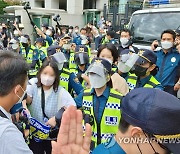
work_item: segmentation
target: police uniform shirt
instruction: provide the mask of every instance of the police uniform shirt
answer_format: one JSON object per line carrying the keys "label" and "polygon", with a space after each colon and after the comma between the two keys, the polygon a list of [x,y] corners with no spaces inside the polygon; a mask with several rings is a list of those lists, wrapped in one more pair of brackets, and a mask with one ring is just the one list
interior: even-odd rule
{"label": "police uniform shirt", "polygon": [[42,62],[46,57],[46,54],[40,49],[41,50],[36,49],[34,50],[38,50],[39,57]]}
{"label": "police uniform shirt", "polygon": [[23,135],[12,122],[11,117],[12,116],[8,113],[0,106],[0,109],[8,118],[9,119],[0,117],[0,154],[33,154],[31,150],[28,147],[24,140]]}
{"label": "police uniform shirt", "polygon": [[[136,88],[144,87],[145,84],[148,83],[149,79],[150,81],[151,75],[147,76],[147,77],[137,80]],[[163,86],[160,84],[155,87],[154,88],[162,90],[164,90]]]}
{"label": "police uniform shirt", "polygon": [[176,51],[175,47],[174,49],[171,49],[171,51],[169,51],[165,54],[162,49],[159,51],[157,51],[155,52],[157,56],[157,62],[156,64],[159,68],[159,70],[155,77],[156,77],[157,80],[164,86],[174,86],[175,82],[175,78],[177,75],[177,68],[180,67],[180,54]]}
{"label": "police uniform shirt", "polygon": [[[99,110],[98,111],[98,116],[97,118],[99,123],[103,114],[104,109],[105,107],[110,94],[110,87],[107,86],[105,90],[102,95],[97,97],[96,94],[94,87],[91,91],[92,96],[93,94],[93,106],[95,107],[95,111]],[[78,108],[82,107],[83,97],[83,93],[85,92],[81,92],[75,99],[76,104]],[[99,109],[96,109],[97,103],[99,103]]]}
{"label": "police uniform shirt", "polygon": [[126,154],[124,151],[115,140],[113,136],[112,138],[111,138],[105,143],[99,145],[93,150],[92,154],[101,154],[99,153],[108,154]]}
{"label": "police uniform shirt", "polygon": [[48,43],[49,46],[51,46],[53,42],[53,38],[47,35],[46,34],[46,39],[45,39]]}
{"label": "police uniform shirt", "polygon": [[71,73],[69,78],[68,91],[71,91],[73,89],[77,95],[79,95],[83,89],[83,87],[79,81],[77,77],[74,73]]}
{"label": "police uniform shirt", "polygon": [[[35,61],[39,60],[39,53],[37,49],[34,49],[33,52],[33,61]],[[26,50],[26,54],[25,56],[26,58],[29,53],[30,48],[29,46]],[[20,53],[22,56],[22,49],[20,49]]]}

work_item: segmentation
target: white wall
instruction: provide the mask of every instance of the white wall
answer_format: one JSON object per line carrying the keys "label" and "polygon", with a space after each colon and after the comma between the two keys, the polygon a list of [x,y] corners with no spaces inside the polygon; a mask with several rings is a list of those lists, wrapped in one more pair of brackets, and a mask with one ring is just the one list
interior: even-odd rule
{"label": "white wall", "polygon": [[83,0],[67,0],[67,12],[70,14],[79,14],[77,15],[81,14],[82,16],[83,12]]}

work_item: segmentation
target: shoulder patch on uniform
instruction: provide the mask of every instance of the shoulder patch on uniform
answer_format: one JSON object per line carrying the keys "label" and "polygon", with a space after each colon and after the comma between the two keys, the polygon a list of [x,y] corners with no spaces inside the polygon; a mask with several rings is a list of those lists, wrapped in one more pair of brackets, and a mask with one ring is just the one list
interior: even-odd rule
{"label": "shoulder patch on uniform", "polygon": [[76,77],[73,79],[75,83],[79,83],[79,79]]}
{"label": "shoulder patch on uniform", "polygon": [[110,148],[114,146],[116,142],[113,138],[114,137],[110,138],[107,140],[108,141],[104,143],[105,148],[109,149]]}

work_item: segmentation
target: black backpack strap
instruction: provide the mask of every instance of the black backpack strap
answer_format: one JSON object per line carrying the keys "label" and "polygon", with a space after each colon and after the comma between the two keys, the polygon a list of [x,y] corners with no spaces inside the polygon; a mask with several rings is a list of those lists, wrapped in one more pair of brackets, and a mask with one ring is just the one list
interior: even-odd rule
{"label": "black backpack strap", "polygon": [[49,119],[45,113],[45,97],[43,87],[41,87],[41,103],[42,111],[44,118],[45,118]]}
{"label": "black backpack strap", "polygon": [[8,118],[0,109],[0,116],[4,118],[7,118],[8,120]]}

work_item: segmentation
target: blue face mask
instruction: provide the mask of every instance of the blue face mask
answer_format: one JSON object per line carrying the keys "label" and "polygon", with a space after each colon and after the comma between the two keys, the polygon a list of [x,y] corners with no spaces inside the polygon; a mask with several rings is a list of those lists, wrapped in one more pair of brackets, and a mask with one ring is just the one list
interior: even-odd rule
{"label": "blue face mask", "polygon": [[23,97],[21,97],[16,94],[19,99],[19,100],[10,110],[10,114],[14,114],[18,112],[23,108],[22,103],[23,99],[26,94],[26,90],[25,92],[21,86],[22,91],[24,92],[22,96]]}

